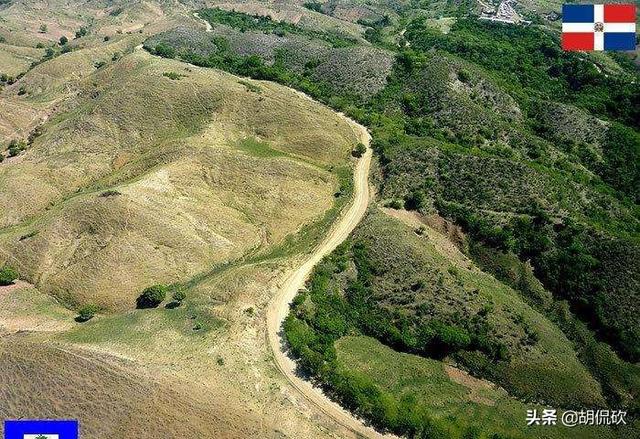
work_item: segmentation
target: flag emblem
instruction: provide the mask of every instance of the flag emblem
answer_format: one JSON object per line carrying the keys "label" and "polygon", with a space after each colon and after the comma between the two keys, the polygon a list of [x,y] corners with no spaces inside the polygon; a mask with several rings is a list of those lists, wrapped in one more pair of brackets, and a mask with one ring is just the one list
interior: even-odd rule
{"label": "flag emblem", "polygon": [[78,421],[74,420],[4,420],[4,439],[79,439],[79,426]]}
{"label": "flag emblem", "polygon": [[635,50],[636,30],[636,6],[632,4],[596,4],[592,5],[580,4],[564,4],[562,8],[562,49],[572,51],[631,50]]}

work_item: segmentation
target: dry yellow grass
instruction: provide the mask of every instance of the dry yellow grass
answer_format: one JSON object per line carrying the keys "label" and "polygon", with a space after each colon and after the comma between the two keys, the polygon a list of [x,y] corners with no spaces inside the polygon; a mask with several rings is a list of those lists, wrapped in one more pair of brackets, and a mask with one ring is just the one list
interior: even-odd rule
{"label": "dry yellow grass", "polygon": [[[9,15],[0,10],[0,36],[12,30],[8,43],[29,45],[74,31],[82,23],[91,23],[90,36],[71,42],[77,50],[41,64],[0,94],[0,106],[12,110],[0,115],[0,140],[26,136],[41,123],[45,132],[23,154],[0,163],[0,265],[8,261],[36,286],[20,285],[0,292],[0,333],[28,330],[36,333],[3,336],[0,348],[0,417],[78,417],[83,425],[83,438],[123,437],[206,438],[213,437],[350,437],[347,433],[299,399],[273,367],[265,340],[264,311],[288,260],[233,264],[220,272],[211,269],[245,255],[268,254],[308,224],[320,219],[334,203],[338,183],[335,168],[350,166],[350,152],[356,141],[351,127],[330,110],[283,87],[259,81],[260,92],[252,91],[232,75],[153,57],[135,48],[147,33],[186,19],[172,1],[115,1],[99,15],[87,4],[50,0],[51,14],[43,6],[47,2],[18,0]],[[188,293],[186,304],[177,309],[131,310],[139,290],[153,283],[185,281],[200,273],[207,273]],[[106,309],[90,321],[79,325],[54,296],[69,304],[97,303]],[[48,36],[36,32],[41,21],[48,23]],[[186,76],[174,81],[162,75],[172,71]],[[120,5],[127,6],[116,17],[107,14]],[[125,54],[119,61],[111,61],[115,51]],[[96,70],[97,61],[108,63]],[[28,93],[18,96],[21,85]]]}
{"label": "dry yellow grass", "polygon": [[258,416],[235,402],[232,395],[217,395],[214,399],[203,387],[187,386],[181,380],[167,377],[150,377],[127,362],[57,345],[27,337],[12,336],[3,338],[0,344],[0,418],[74,418],[80,420],[83,437],[94,439],[115,437],[122,438],[149,437],[170,438],[214,438],[265,437],[273,436],[273,431],[263,430]]}
{"label": "dry yellow grass", "polygon": [[24,281],[17,281],[14,285],[0,286],[0,332],[35,331],[44,331],[48,332],[65,330],[74,326],[74,313],[64,308],[51,297],[42,293]]}
{"label": "dry yellow grass", "polygon": [[10,76],[15,77],[19,74],[27,71],[32,62],[40,59],[44,55],[44,50],[27,47],[14,46],[0,43],[0,73],[4,73]]}
{"label": "dry yellow grass", "polygon": [[[74,305],[93,301],[109,309],[131,309],[138,293],[149,284],[184,281],[217,263],[233,260],[253,250],[280,243],[284,237],[320,217],[332,204],[338,180],[326,167],[348,163],[349,151],[356,140],[350,127],[331,111],[275,84],[261,83],[262,93],[250,92],[231,75],[152,57],[140,50],[76,81],[79,94],[74,100],[75,107],[52,118],[43,126],[45,133],[21,156],[0,165],[0,204],[6,207],[0,214],[0,259],[9,261],[40,289]],[[256,157],[237,148],[238,140],[257,137],[282,154],[275,157]],[[162,75],[173,70],[186,76],[174,81]],[[26,83],[39,73],[36,68],[25,77]],[[105,189],[117,191],[120,195],[102,196]],[[50,69],[64,69],[60,61],[53,67],[41,66]]]}

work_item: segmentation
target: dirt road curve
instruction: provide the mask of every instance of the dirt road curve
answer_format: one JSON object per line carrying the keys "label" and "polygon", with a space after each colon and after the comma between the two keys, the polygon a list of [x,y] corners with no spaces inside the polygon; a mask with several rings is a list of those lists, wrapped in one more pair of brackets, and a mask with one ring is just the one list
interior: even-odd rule
{"label": "dirt road curve", "polygon": [[344,116],[356,132],[361,142],[367,146],[367,151],[358,161],[355,167],[354,178],[354,197],[351,205],[336,222],[325,239],[305,261],[302,265],[290,273],[271,302],[267,314],[268,339],[277,366],[293,386],[318,408],[344,427],[360,435],[371,438],[379,438],[386,437],[367,426],[338,405],[327,398],[319,389],[314,387],[308,382],[298,377],[295,372],[295,363],[284,352],[285,345],[281,331],[281,326],[289,311],[289,305],[299,289],[303,287],[313,268],[322,258],[330,253],[346,239],[363,217],[369,202],[369,190],[368,177],[372,153],[369,147],[370,137],[367,129]]}

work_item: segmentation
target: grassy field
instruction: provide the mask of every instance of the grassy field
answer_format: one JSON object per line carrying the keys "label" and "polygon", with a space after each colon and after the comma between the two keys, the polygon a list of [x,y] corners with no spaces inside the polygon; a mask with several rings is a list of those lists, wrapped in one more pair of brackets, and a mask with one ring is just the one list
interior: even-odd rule
{"label": "grassy field", "polygon": [[447,424],[452,437],[457,437],[465,431],[474,431],[477,437],[491,437],[491,434],[500,434],[505,437],[572,438],[611,438],[616,437],[608,427],[594,428],[570,428],[554,426],[540,426],[526,427],[526,414],[528,409],[535,408],[542,410],[543,406],[524,403],[509,396],[505,390],[489,382],[474,378],[462,371],[439,361],[408,354],[399,353],[369,337],[343,337],[336,344],[338,368],[345,373],[359,373],[371,378],[381,389],[399,400],[404,399],[414,401],[415,405],[423,407],[436,418]]}
{"label": "grassy field", "polygon": [[[24,71],[25,75],[0,93],[0,105],[11,110],[0,115],[0,143],[4,157],[9,139],[28,139],[27,150],[0,163],[1,211],[0,260],[18,268],[22,280],[15,286],[0,288],[1,375],[0,416],[79,417],[86,438],[151,436],[166,437],[326,437],[339,428],[325,418],[309,418],[271,364],[264,340],[263,312],[286,265],[316,242],[350,197],[351,151],[357,141],[350,126],[334,112],[274,83],[242,79],[222,72],[153,57],[134,48],[149,35],[176,21],[193,25],[196,19],[167,2],[112,2],[100,16],[85,8],[71,20],[66,5],[52,4],[57,13],[46,21],[39,3],[19,2],[0,12],[0,34],[14,47],[51,44],[55,55]],[[133,311],[140,289],[158,282],[184,285],[188,296],[180,307]],[[85,303],[99,304],[99,313],[87,323],[74,322],[75,309]],[[32,376],[40,376],[39,391],[52,396],[33,400]],[[55,42],[62,33],[70,38],[67,54]],[[73,33],[82,25],[88,26],[88,35],[74,40]],[[40,22],[47,23],[48,33],[39,33]],[[38,356],[26,354],[37,346]]]}

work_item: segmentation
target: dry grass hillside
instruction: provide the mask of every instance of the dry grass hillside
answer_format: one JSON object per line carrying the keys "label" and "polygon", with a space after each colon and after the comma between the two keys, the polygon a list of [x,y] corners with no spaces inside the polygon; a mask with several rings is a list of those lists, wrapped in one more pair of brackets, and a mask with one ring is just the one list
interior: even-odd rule
{"label": "dry grass hillside", "polygon": [[[123,360],[106,359],[102,356],[65,348],[55,344],[16,337],[10,337],[0,341],[0,400],[7,402],[0,405],[0,417],[73,418],[82,419],[81,430],[83,436],[92,438],[131,437],[193,438],[200,437],[235,438],[261,435],[259,420],[257,416],[239,408],[235,415],[228,412],[218,403],[213,403],[202,388],[187,387],[178,380],[162,382],[134,369]],[[229,429],[229,424],[234,422],[234,417],[243,419],[239,426],[235,420],[236,430]],[[85,413],[100,413],[95,417],[87,417]]]}
{"label": "dry grass hillside", "polygon": [[[191,15],[195,7],[171,1],[43,2],[14,1],[0,8],[0,61],[6,58],[17,80],[0,91],[0,131],[0,265],[7,262],[19,270],[22,279],[15,285],[0,288],[0,417],[5,418],[32,417],[73,417],[81,420],[83,438],[123,437],[203,438],[214,437],[349,437],[348,433],[299,399],[273,367],[265,340],[263,311],[278,284],[294,243],[312,240],[347,200],[351,150],[357,139],[342,117],[286,88],[151,56],[136,47],[152,34],[179,25],[203,25]],[[178,309],[134,310],[135,298],[147,285],[183,282],[188,297]],[[77,324],[73,308],[95,302],[102,310],[89,322]],[[6,147],[11,139],[30,141],[19,155],[9,158]],[[62,34],[70,38],[65,51],[57,42]],[[73,34],[84,25],[89,34],[76,39]],[[46,48],[54,50],[54,57],[45,57]]]}
{"label": "dry grass hillside", "polygon": [[[59,114],[41,127],[44,133],[23,153],[0,164],[1,204],[6,207],[0,215],[0,259],[9,262],[38,287],[72,305],[93,302],[110,309],[129,309],[140,290],[151,284],[184,281],[218,263],[234,260],[251,251],[281,242],[286,236],[318,218],[332,205],[338,182],[330,166],[346,164],[355,139],[350,127],[328,110],[282,87],[266,83],[250,88],[231,75],[159,59],[138,51],[79,80],[73,109]],[[34,76],[40,74],[33,69],[21,82],[29,87]],[[165,76],[174,73],[180,76],[176,79]]]}

